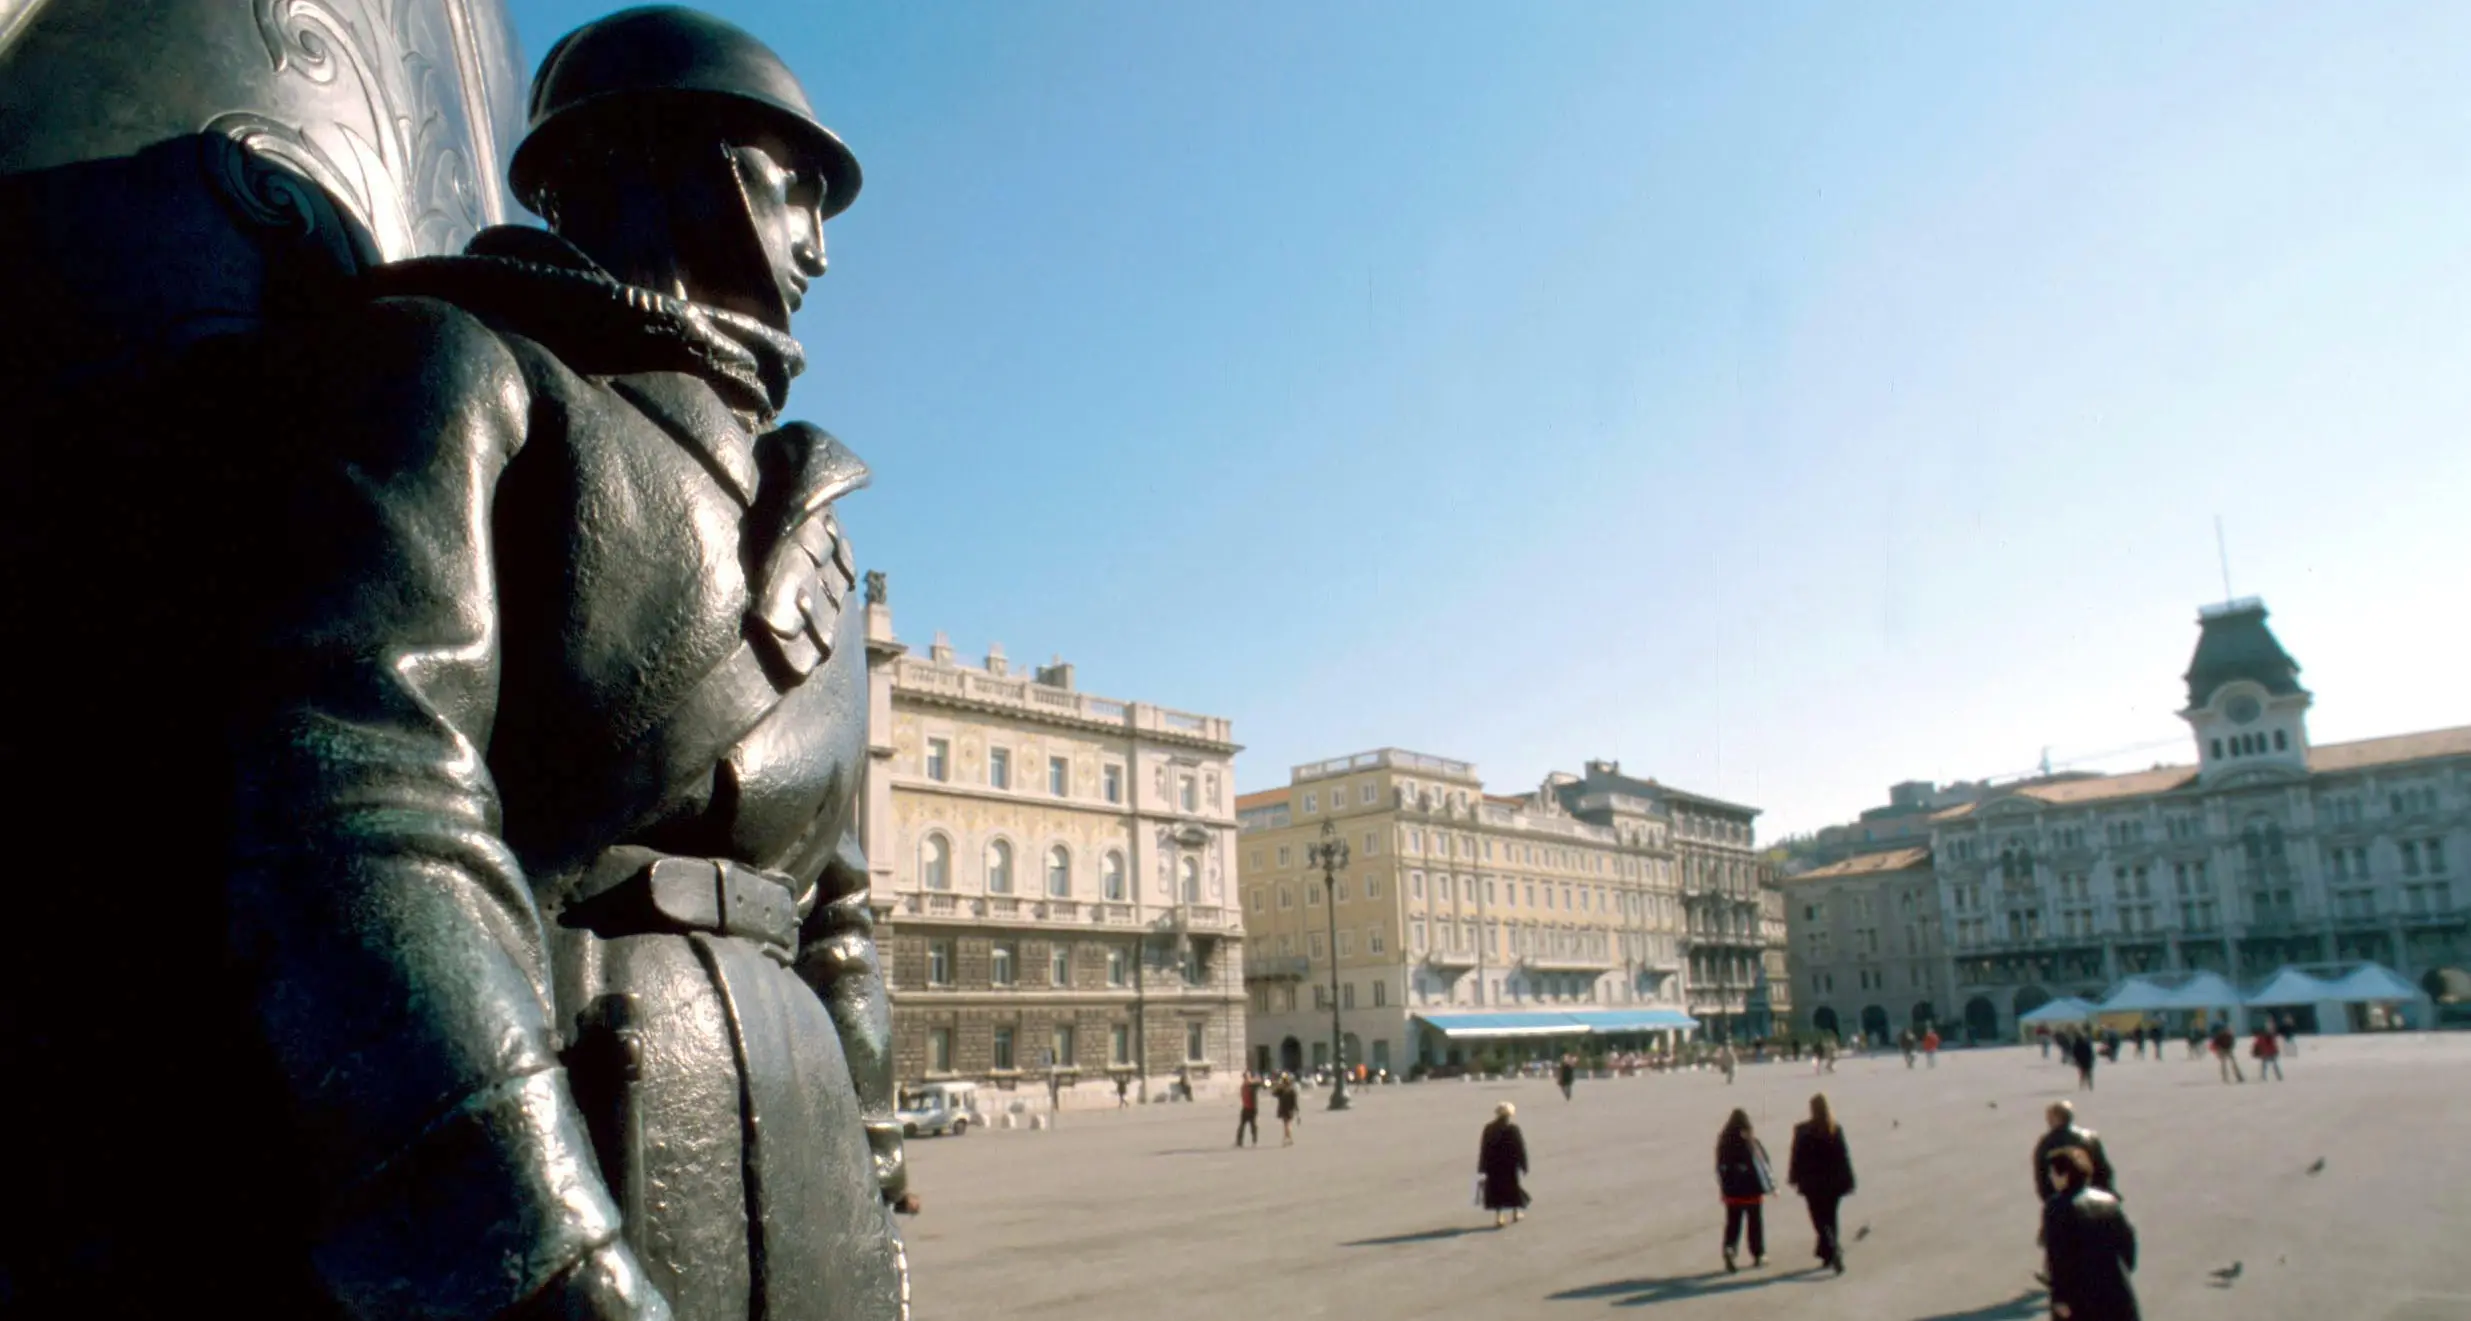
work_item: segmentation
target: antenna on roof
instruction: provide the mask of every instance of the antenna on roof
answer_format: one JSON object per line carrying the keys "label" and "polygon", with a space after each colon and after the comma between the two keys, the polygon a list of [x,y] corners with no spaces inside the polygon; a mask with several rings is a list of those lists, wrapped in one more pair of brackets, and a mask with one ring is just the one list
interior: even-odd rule
{"label": "antenna on roof", "polygon": [[2234,594],[2227,556],[2227,548],[2222,517],[2217,513],[2214,518],[2218,556],[2224,587],[2224,600],[2226,604],[2234,599]]}

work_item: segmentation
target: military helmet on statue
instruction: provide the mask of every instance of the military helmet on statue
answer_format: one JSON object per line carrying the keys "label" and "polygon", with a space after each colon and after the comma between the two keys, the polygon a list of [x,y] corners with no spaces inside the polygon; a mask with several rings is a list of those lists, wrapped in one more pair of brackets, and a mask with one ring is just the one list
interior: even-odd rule
{"label": "military helmet on statue", "polygon": [[801,155],[793,165],[818,172],[826,185],[821,211],[826,219],[848,208],[860,189],[861,173],[855,157],[837,135],[820,123],[796,78],[777,54],[747,32],[718,18],[675,5],[628,9],[587,24],[563,37],[545,56],[531,90],[529,131],[513,157],[509,176],[518,199],[538,211],[558,164],[600,133],[630,125],[658,124],[674,127],[683,119],[772,130]]}

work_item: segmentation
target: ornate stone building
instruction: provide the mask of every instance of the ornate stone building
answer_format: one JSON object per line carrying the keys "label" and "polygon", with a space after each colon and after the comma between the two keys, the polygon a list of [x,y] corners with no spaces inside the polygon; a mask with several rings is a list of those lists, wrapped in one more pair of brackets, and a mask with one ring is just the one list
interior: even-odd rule
{"label": "ornate stone building", "polygon": [[1062,662],[1018,675],[997,646],[978,665],[958,662],[940,634],[925,657],[912,656],[895,637],[883,580],[874,576],[867,593],[873,739],[865,841],[892,989],[897,1075],[904,1085],[939,1079],[974,1079],[1040,1109],[1054,1092],[1063,1105],[1113,1105],[1118,1077],[1141,1096],[1164,1096],[1166,1082],[1189,1081],[1202,1096],[1225,1089],[1242,1062],[1244,935],[1236,904],[1232,757],[1237,751],[1227,719],[1083,694]]}
{"label": "ornate stone building", "polygon": [[[1346,1063],[1396,1070],[1461,1062],[1474,1050],[1556,1049],[1579,1037],[1650,1048],[1669,1044],[1690,1029],[1685,963],[1692,952],[1674,833],[1676,807],[1696,816],[1709,800],[1621,776],[1613,763],[1590,763],[1586,776],[1555,774],[1529,795],[1488,795],[1472,764],[1396,749],[1385,749],[1293,768],[1289,785],[1241,799],[1240,870],[1250,951],[1252,1064],[1261,1069],[1318,1067],[1330,1060],[1333,953]],[[1332,894],[1307,854],[1325,831],[1348,844],[1351,857]]]}
{"label": "ornate stone building", "polygon": [[1941,811],[1932,821],[1931,864],[1946,938],[1953,1023],[1985,1040],[2012,1036],[2017,1016],[2056,994],[2096,995],[2127,974],[2211,970],[2250,986],[2283,965],[2373,959],[2425,985],[2441,1000],[2471,995],[2471,888],[2463,872],[2471,851],[2471,726],[2325,745],[2312,743],[2305,720],[2314,696],[2298,684],[2299,667],[2267,628],[2265,607],[2251,598],[2201,610],[2182,717],[2194,735],[2196,762],[2125,774],[2057,776],[1991,788],[1979,801]]}

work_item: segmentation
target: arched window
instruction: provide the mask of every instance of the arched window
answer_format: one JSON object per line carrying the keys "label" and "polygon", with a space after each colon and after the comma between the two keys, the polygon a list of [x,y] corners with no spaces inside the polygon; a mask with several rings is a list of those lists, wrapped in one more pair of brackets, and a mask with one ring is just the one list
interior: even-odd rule
{"label": "arched window", "polygon": [[1013,892],[1013,860],[1011,847],[1007,841],[997,840],[989,844],[986,856],[986,883],[988,892],[995,894],[1009,894]]}
{"label": "arched window", "polygon": [[1104,855],[1102,866],[1103,895],[1107,900],[1120,902],[1126,900],[1124,861],[1122,853],[1111,851]]}
{"label": "arched window", "polygon": [[1047,892],[1050,897],[1064,898],[1071,896],[1071,867],[1069,854],[1065,847],[1059,845],[1051,848],[1047,858]]}
{"label": "arched window", "polygon": [[1181,860],[1180,869],[1182,898],[1184,902],[1195,903],[1200,901],[1200,871],[1198,861],[1190,856]]}
{"label": "arched window", "polygon": [[920,881],[924,890],[943,891],[950,888],[950,843],[942,834],[930,834],[922,843],[920,849]]}

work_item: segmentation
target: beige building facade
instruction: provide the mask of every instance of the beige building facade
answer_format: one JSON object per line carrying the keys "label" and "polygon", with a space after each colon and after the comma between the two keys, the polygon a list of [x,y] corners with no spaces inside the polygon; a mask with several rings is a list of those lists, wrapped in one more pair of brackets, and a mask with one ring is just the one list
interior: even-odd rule
{"label": "beige building facade", "polygon": [[1811,1029],[1850,1041],[1862,1038],[1881,1045],[1907,1030],[1919,1035],[1948,1012],[1950,971],[1931,852],[1927,846],[1909,846],[1862,855],[1786,878],[1780,886],[1792,959],[1791,993]]}
{"label": "beige building facade", "polygon": [[[1332,972],[1344,1063],[1400,1072],[1464,1063],[1479,1051],[1566,1048],[1579,1037],[1644,1048],[1668,1046],[1694,1026],[1683,1012],[1688,930],[1668,807],[1657,799],[1561,774],[1525,796],[1489,795],[1472,764],[1387,748],[1293,768],[1289,785],[1240,799],[1239,872],[1249,951],[1249,1063],[1258,1070],[1318,1068],[1332,1059]],[[1350,857],[1331,885],[1313,864],[1311,850],[1328,838],[1345,841]]]}
{"label": "beige building facade", "polygon": [[1133,1098],[1224,1091],[1242,1063],[1244,934],[1237,907],[1232,758],[1237,751],[1227,719],[1078,692],[1071,667],[1059,663],[1018,674],[997,646],[976,664],[958,660],[940,635],[924,656],[911,655],[896,637],[882,579],[869,581],[871,752],[865,839],[893,1007],[896,1076],[904,1087],[935,1080],[974,1080],[1025,1109],[1115,1104],[1119,1080]]}

